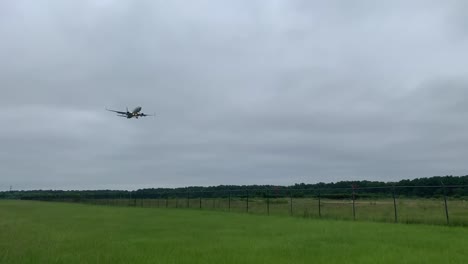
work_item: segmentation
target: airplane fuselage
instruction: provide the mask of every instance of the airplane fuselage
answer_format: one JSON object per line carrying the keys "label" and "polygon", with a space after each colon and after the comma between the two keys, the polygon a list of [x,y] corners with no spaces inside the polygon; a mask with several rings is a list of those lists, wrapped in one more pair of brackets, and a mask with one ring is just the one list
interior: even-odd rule
{"label": "airplane fuselage", "polygon": [[132,112],[132,113],[136,114],[140,112],[142,109],[142,107],[140,106],[136,107]]}
{"label": "airplane fuselage", "polygon": [[141,106],[137,106],[131,113],[127,113],[127,118],[130,118],[135,117],[137,120],[140,115],[140,111],[142,110],[142,107]]}

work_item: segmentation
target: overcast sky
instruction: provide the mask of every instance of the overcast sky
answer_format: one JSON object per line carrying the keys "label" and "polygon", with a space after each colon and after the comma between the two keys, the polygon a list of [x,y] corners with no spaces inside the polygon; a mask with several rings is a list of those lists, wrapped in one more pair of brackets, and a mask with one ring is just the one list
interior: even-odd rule
{"label": "overcast sky", "polygon": [[[393,181],[438,175],[467,175],[468,167],[468,1],[395,1],[311,1],[307,0],[261,1],[245,0],[213,1],[115,1],[109,0],[69,1],[31,1],[8,0],[0,3],[0,190],[7,190],[11,184],[14,189],[125,189],[232,184],[267,184],[284,185],[351,180]],[[105,111],[105,107],[122,111],[139,105],[149,114],[155,112],[157,116],[128,120]]]}

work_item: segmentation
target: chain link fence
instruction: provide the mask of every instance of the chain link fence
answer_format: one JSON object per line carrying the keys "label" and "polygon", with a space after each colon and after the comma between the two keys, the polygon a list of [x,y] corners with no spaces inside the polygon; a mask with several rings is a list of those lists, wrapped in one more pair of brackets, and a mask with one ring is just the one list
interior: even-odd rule
{"label": "chain link fence", "polygon": [[406,186],[384,187],[369,187],[365,188],[353,187],[348,188],[300,189],[289,190],[282,188],[271,188],[221,191],[152,192],[129,192],[121,194],[90,194],[80,193],[71,197],[63,194],[59,195],[29,198],[25,196],[23,199],[51,201],[73,202],[114,206],[125,206],[155,208],[180,208],[204,210],[214,210],[230,212],[271,215],[279,215],[312,218],[371,221],[406,223],[443,224],[468,226],[468,186],[441,186]]}

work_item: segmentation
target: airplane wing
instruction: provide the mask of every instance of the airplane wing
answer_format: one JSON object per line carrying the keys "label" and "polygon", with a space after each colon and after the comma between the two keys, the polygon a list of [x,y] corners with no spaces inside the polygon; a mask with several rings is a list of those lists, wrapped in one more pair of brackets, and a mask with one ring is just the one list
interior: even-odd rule
{"label": "airplane wing", "polygon": [[142,113],[140,113],[139,116],[144,116],[142,117],[147,116],[155,116],[155,114],[151,115],[146,114]]}
{"label": "airplane wing", "polygon": [[109,111],[117,113],[122,115],[126,115],[128,113],[126,112],[119,111],[108,109],[106,108],[107,111]]}

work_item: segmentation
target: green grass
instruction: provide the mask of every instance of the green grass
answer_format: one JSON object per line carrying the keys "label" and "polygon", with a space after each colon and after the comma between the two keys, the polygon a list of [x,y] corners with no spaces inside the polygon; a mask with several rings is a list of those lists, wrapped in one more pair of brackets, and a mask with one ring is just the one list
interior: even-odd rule
{"label": "green grass", "polygon": [[468,258],[468,229],[461,227],[418,225],[314,219],[223,212],[208,210],[168,209],[100,206],[77,204],[18,201],[0,201],[0,263],[186,263],[389,263],[465,263]]}

